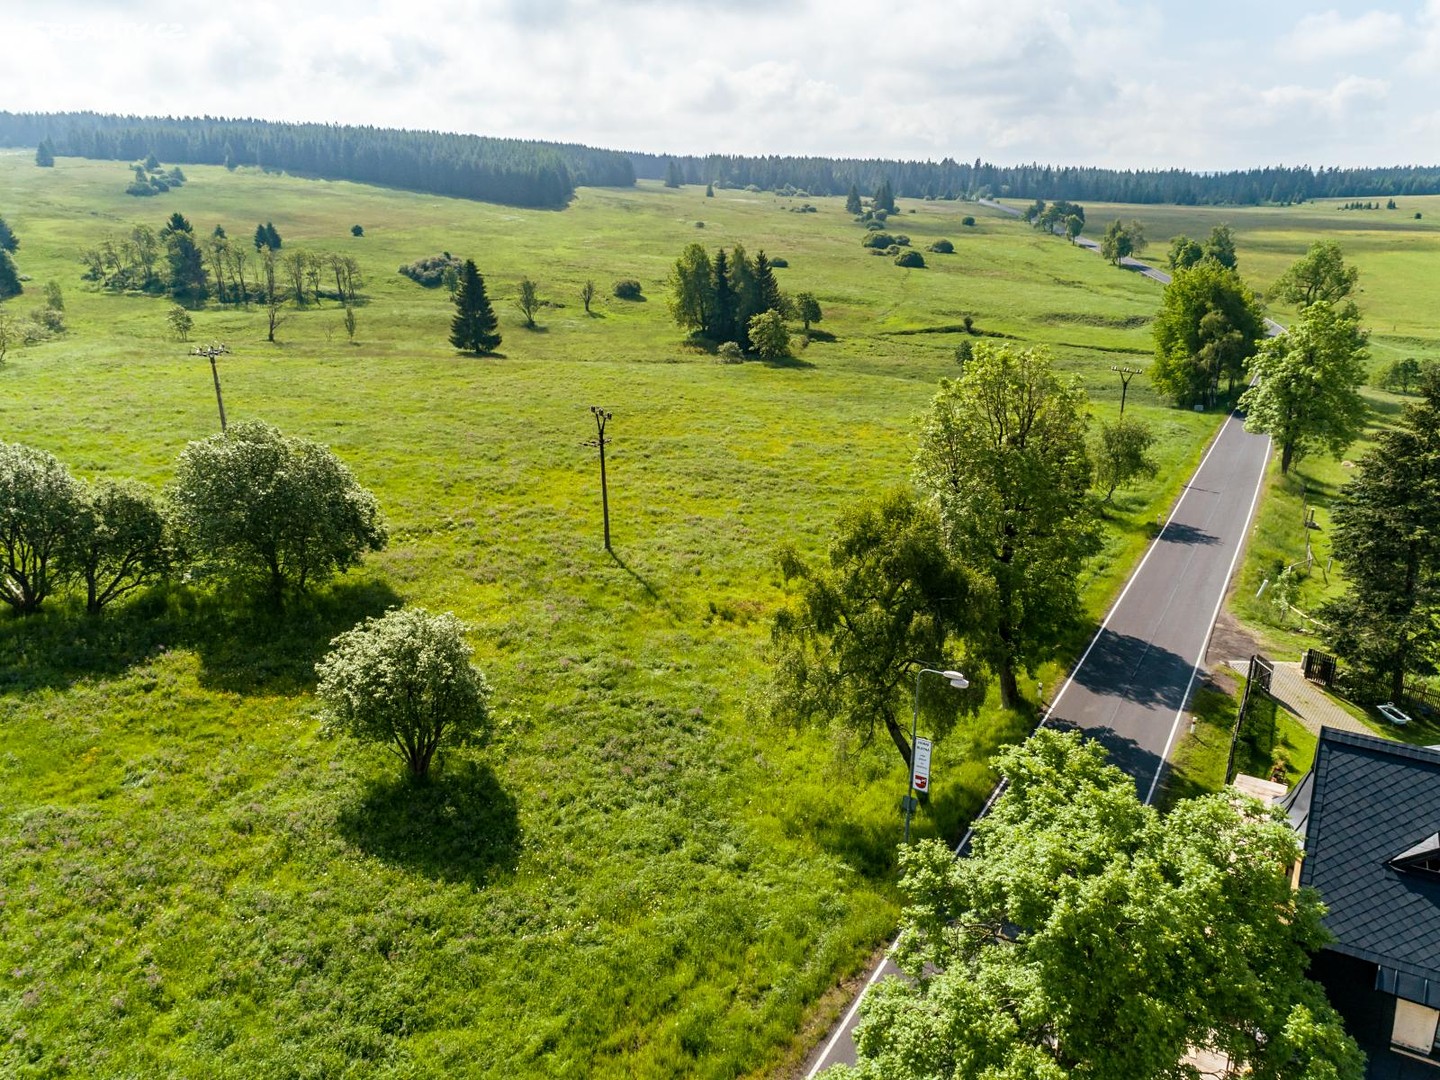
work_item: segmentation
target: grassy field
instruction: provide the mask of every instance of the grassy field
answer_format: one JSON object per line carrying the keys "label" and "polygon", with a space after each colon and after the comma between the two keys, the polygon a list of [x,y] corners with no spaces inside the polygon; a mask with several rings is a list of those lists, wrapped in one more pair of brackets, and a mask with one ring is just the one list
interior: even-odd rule
{"label": "grassy field", "polygon": [[[894,927],[893,867],[905,773],[891,749],[859,750],[773,720],[764,699],[769,616],[785,598],[773,556],[785,540],[817,556],[840,509],[906,479],[916,416],[947,373],[965,314],[981,331],[1048,346],[1088,386],[1097,418],[1115,414],[1120,386],[1108,366],[1144,360],[1156,286],[974,204],[910,202],[890,225],[922,247],[945,236],[958,250],[911,271],[866,253],[840,199],[799,201],[740,191],[585,190],[565,212],[525,211],[342,184],[197,166],[185,188],[147,201],[124,196],[125,165],[67,159],[37,170],[26,153],[0,153],[0,211],[22,239],[17,261],[32,285],[6,308],[24,314],[49,279],[62,285],[71,332],[14,353],[0,370],[0,437],[51,449],[78,473],[167,482],[181,447],[217,427],[208,366],[165,335],[166,300],[100,293],[80,280],[79,250],[179,209],[203,235],[219,222],[240,242],[271,219],[290,248],[354,253],[367,281],[353,346],[333,302],[292,313],[270,346],[261,310],[197,310],[192,340],[229,343],[222,367],[227,411],[330,444],[379,497],[393,530],[390,549],[282,619],[182,585],[153,593],[95,623],[62,604],[27,622],[0,617],[0,816],[0,1071],[17,1076],[733,1076],[771,1072],[804,1051],[794,1033],[825,1018],[826,996]],[[450,757],[430,791],[410,793],[391,759],[318,736],[311,667],[336,632],[401,600],[460,614],[494,688],[502,733],[486,753]],[[686,342],[665,313],[663,279],[690,240],[784,256],[783,287],[816,292],[826,317],[795,363],[724,365]],[[1082,584],[1097,619],[1196,462],[1217,418],[1164,409],[1137,379],[1128,404],[1161,432],[1161,476],[1115,500],[1104,550]],[[988,756],[1032,721],[991,706],[936,749],[936,794],[919,835],[955,834],[991,785]],[[446,345],[450,300],[396,274],[398,265],[445,250],[478,260],[502,318],[501,357],[461,358]],[[616,556],[601,546],[591,404],[611,408],[610,490]],[[552,303],[528,332],[510,300],[527,273]],[[611,299],[611,281],[641,279],[645,302]],[[602,297],[587,318],[578,290],[590,278]],[[1064,656],[1037,676],[1053,686]]]}

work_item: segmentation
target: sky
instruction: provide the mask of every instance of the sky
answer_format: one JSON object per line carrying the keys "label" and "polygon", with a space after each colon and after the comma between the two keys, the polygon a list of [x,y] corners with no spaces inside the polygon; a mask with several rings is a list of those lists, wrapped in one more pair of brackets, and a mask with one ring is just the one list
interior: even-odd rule
{"label": "sky", "polygon": [[1213,170],[1269,165],[1440,164],[1440,0],[1388,5],[1295,3],[1273,0],[1148,3],[1131,0],[867,0],[448,0],[195,3],[191,0],[48,0],[0,0],[0,40],[6,41],[0,107],[14,111],[88,110],[155,115],[237,116],[427,129],[560,141],[658,153],[776,154],[965,160]]}

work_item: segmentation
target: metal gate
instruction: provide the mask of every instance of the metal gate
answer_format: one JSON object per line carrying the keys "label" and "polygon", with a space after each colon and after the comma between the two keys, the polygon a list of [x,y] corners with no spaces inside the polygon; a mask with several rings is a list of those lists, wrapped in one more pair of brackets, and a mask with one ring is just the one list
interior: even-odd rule
{"label": "metal gate", "polygon": [[1306,680],[1320,683],[1327,688],[1332,687],[1335,679],[1337,664],[1335,657],[1314,649],[1307,649],[1303,658],[1303,675]]}

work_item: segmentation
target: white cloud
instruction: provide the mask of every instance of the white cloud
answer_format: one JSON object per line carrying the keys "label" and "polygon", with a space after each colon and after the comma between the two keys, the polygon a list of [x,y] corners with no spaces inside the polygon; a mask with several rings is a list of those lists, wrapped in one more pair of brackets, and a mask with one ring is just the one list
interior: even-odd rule
{"label": "white cloud", "polygon": [[[444,129],[662,152],[716,152],[956,158],[1152,167],[1225,168],[1305,159],[1316,164],[1434,158],[1410,110],[1388,103],[1427,102],[1440,98],[1440,0],[1429,0],[1419,23],[1389,13],[1281,15],[1277,25],[1291,28],[1264,64],[1254,62],[1269,41],[1237,41],[1234,19],[1178,19],[1153,0],[897,0],[878,6],[870,0],[436,0],[420,6],[377,0],[196,6],[181,0],[52,0],[43,16],[14,24],[3,81],[5,108],[247,116]],[[1317,70],[1313,62],[1394,46],[1402,30],[1413,43],[1411,62]]]}
{"label": "white cloud", "polygon": [[1349,19],[1332,10],[1323,13],[1304,16],[1278,46],[1278,52],[1301,60],[1318,61],[1369,54],[1393,47],[1402,41],[1406,33],[1405,19],[1393,12],[1371,11]]}

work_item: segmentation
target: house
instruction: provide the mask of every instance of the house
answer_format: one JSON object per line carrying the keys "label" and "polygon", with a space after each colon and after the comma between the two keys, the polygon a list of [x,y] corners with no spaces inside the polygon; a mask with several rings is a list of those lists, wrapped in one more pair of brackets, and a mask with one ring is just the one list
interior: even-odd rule
{"label": "house", "polygon": [[1337,939],[1316,957],[1311,970],[1369,1058],[1368,1080],[1440,1080],[1440,859],[1440,750],[1397,743],[1373,736],[1323,727],[1313,768],[1281,804],[1305,843],[1297,884],[1317,889],[1329,910],[1324,922]]}

